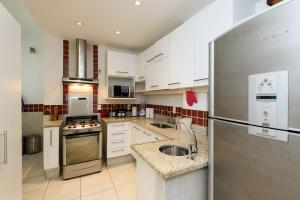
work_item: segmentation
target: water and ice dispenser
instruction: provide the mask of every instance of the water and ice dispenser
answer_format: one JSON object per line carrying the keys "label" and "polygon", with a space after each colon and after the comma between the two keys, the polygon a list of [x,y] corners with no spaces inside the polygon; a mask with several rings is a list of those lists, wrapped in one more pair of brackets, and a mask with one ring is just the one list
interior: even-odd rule
{"label": "water and ice dispenser", "polygon": [[280,72],[276,72],[260,74],[252,75],[249,76],[249,103],[248,109],[249,115],[249,123],[257,126],[258,127],[252,126],[249,127],[249,134],[265,137],[277,140],[286,141],[288,140],[288,135],[284,130],[288,129],[288,71],[282,71]]}

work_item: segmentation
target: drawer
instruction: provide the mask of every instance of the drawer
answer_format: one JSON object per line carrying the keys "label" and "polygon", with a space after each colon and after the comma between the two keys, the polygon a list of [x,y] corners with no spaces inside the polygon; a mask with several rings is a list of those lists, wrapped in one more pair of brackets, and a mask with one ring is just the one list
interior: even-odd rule
{"label": "drawer", "polygon": [[112,140],[121,139],[125,139],[129,138],[129,131],[127,130],[123,130],[118,131],[109,131],[108,134],[108,141]]}
{"label": "drawer", "polygon": [[111,158],[121,156],[130,154],[130,148],[128,147],[118,147],[120,148],[108,149],[107,152],[107,158]]}
{"label": "drawer", "polygon": [[121,147],[129,147],[129,139],[118,139],[114,140],[109,140],[107,143],[107,149],[113,149]]}
{"label": "drawer", "polygon": [[121,131],[128,130],[129,128],[129,123],[127,122],[123,123],[113,123],[108,125],[108,131],[110,132],[117,131]]}

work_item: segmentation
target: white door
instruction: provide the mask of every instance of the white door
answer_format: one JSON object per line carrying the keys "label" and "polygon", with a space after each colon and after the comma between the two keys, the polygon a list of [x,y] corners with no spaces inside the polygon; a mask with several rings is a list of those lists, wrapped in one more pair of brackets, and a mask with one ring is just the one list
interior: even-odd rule
{"label": "white door", "polygon": [[170,60],[169,71],[169,80],[168,84],[170,89],[186,87],[190,87],[193,83],[192,78],[193,80],[194,62],[194,18],[191,18],[182,25],[175,30],[170,34],[170,51],[169,56]]}
{"label": "white door", "polygon": [[1,113],[0,118],[0,131],[6,131],[7,135],[7,145],[4,153],[6,154],[7,162],[0,164],[0,200],[18,200],[22,199],[22,158],[21,143],[22,139],[21,120],[21,48],[21,29],[19,25],[16,21],[4,7],[0,2],[0,22],[1,26],[0,33],[0,92],[1,90],[0,99],[1,99],[0,108]]}
{"label": "white door", "polygon": [[228,30],[233,26],[233,0],[217,0],[209,5],[205,8],[195,15],[195,60],[194,77],[193,79],[195,84],[201,83],[201,80],[208,78],[209,60],[209,42],[212,41],[219,36],[224,33]]}
{"label": "white door", "polygon": [[148,66],[147,65],[146,74],[146,90],[149,91],[159,90],[168,89],[168,74],[169,58],[164,58],[164,59],[157,61],[153,61],[155,62]]}

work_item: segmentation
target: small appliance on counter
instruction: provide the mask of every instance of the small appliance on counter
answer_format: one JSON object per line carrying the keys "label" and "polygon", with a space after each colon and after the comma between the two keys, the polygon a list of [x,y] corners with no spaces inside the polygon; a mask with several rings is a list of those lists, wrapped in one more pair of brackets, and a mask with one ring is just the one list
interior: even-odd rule
{"label": "small appliance on counter", "polygon": [[137,115],[137,107],[133,106],[132,108],[132,112],[131,116],[134,117],[138,116]]}
{"label": "small appliance on counter", "polygon": [[127,117],[126,116],[126,110],[124,109],[116,109],[116,117],[121,118]]}

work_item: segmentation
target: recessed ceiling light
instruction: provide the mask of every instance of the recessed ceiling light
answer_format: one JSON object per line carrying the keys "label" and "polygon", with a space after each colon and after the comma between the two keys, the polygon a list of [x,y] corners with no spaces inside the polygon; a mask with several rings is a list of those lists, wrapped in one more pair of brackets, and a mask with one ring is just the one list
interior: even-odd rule
{"label": "recessed ceiling light", "polygon": [[141,6],[141,1],[136,0],[135,2],[134,0],[134,5],[138,7]]}
{"label": "recessed ceiling light", "polygon": [[79,21],[75,23],[79,26],[83,26],[83,22]]}
{"label": "recessed ceiling light", "polygon": [[118,29],[115,33],[118,35],[121,33]]}

